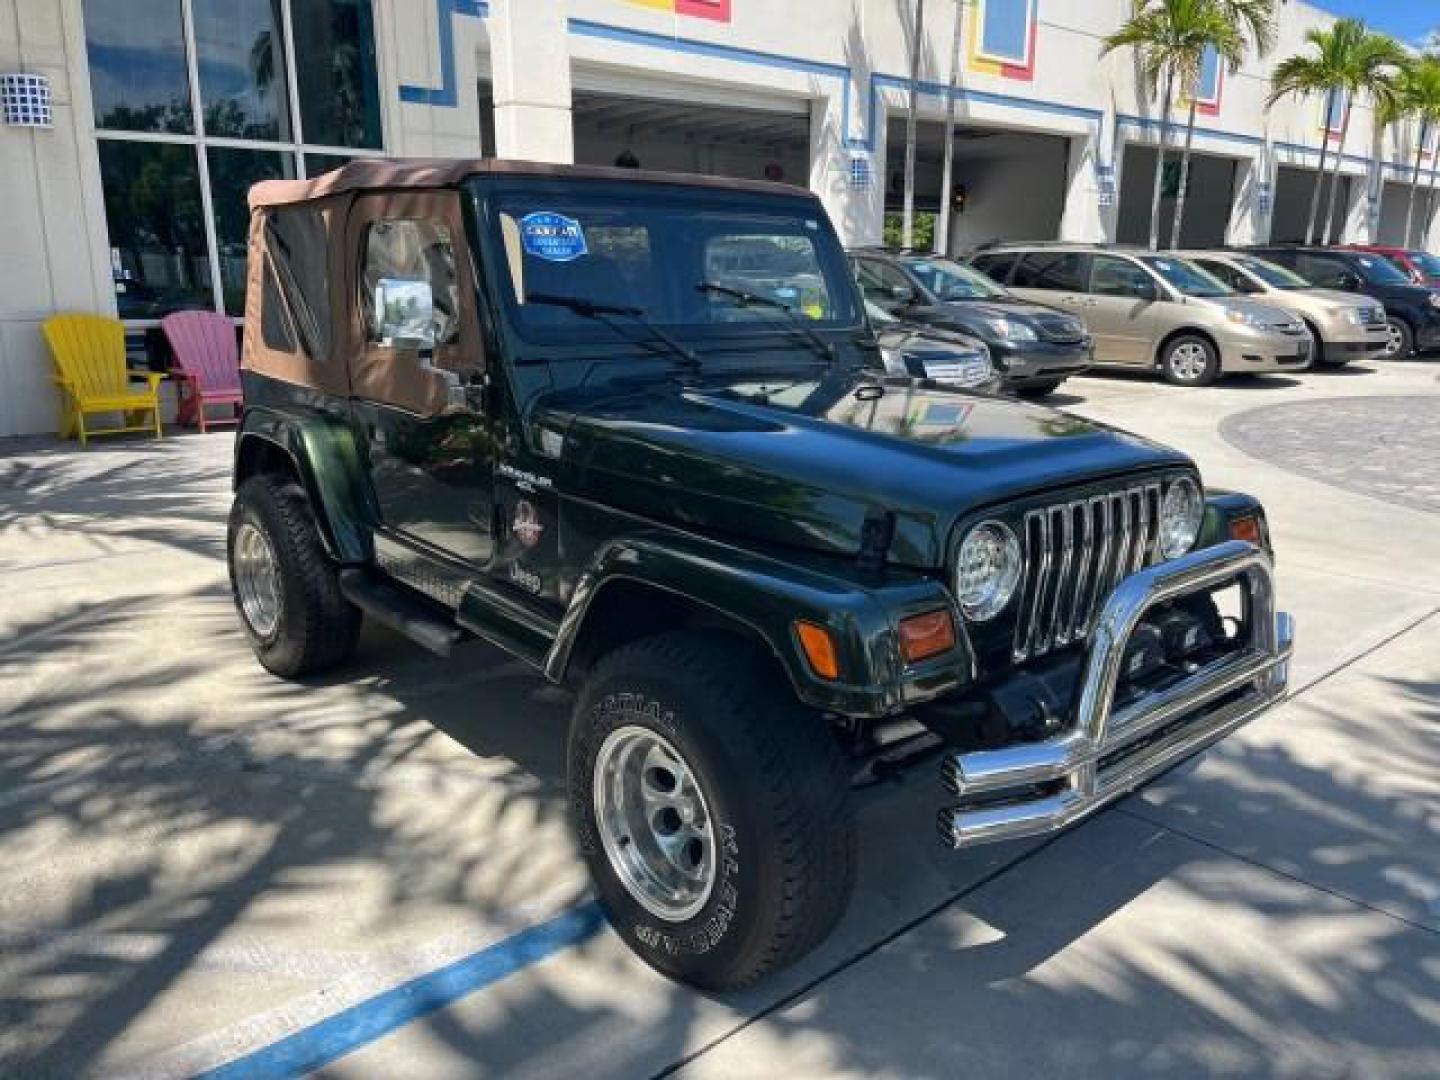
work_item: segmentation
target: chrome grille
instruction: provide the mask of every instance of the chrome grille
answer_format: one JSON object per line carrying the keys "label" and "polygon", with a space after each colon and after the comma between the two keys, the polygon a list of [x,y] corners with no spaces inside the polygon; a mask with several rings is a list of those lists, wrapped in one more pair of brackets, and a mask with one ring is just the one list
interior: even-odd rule
{"label": "chrome grille", "polygon": [[1102,606],[1123,578],[1157,561],[1162,484],[1155,482],[1109,493],[1050,505],[1026,512],[1023,524],[1024,565],[1012,651],[1017,662],[1037,657],[1087,637]]}

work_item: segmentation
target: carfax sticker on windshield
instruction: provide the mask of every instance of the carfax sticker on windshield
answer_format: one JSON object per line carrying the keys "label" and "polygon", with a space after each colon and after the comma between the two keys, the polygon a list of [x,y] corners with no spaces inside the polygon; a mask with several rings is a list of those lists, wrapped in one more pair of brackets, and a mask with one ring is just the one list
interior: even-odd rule
{"label": "carfax sticker on windshield", "polygon": [[549,211],[536,211],[522,217],[519,224],[523,248],[527,254],[552,262],[568,262],[588,254],[583,228],[577,220],[561,214]]}

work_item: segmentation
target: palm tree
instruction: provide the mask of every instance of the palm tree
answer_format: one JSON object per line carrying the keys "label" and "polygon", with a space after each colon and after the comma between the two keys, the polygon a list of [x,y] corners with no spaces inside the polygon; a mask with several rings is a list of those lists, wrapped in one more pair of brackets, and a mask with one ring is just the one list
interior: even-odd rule
{"label": "palm tree", "polygon": [[1421,164],[1426,144],[1432,132],[1440,126],[1440,57],[1430,55],[1422,58],[1407,71],[1403,83],[1403,94],[1409,113],[1418,123],[1412,179],[1407,205],[1403,242],[1409,247],[1412,243],[1412,232],[1416,197],[1420,184]]}
{"label": "palm tree", "polygon": [[1273,31],[1270,9],[1272,0],[1132,0],[1131,18],[1119,29],[1102,40],[1101,56],[1126,47],[1136,50],[1142,80],[1151,97],[1160,94],[1160,137],[1158,141],[1150,212],[1150,248],[1159,247],[1159,216],[1165,153],[1169,138],[1171,109],[1177,85],[1190,96],[1189,126],[1181,162],[1181,179],[1171,240],[1177,243],[1183,214],[1185,177],[1188,167],[1200,77],[1207,51],[1213,48],[1233,72],[1243,59],[1247,30],[1268,48]]}
{"label": "palm tree", "polygon": [[[1219,19],[1213,28],[1215,35],[1207,45],[1217,53],[1217,63],[1224,63],[1230,75],[1234,76],[1243,62],[1247,40],[1253,44],[1258,56],[1263,58],[1273,46],[1276,32],[1273,13],[1274,0],[1210,0],[1210,12],[1196,19],[1193,29],[1203,32],[1204,24]],[[1188,193],[1188,176],[1202,69],[1207,49],[1202,47],[1188,92],[1188,113],[1170,241],[1172,246],[1179,246],[1186,197]]]}
{"label": "palm tree", "polygon": [[1323,181],[1329,119],[1335,102],[1342,108],[1341,128],[1322,235],[1324,243],[1330,243],[1337,195],[1353,108],[1362,96],[1368,95],[1380,115],[1393,107],[1397,73],[1407,67],[1410,59],[1402,47],[1388,36],[1371,32],[1362,20],[1347,18],[1338,21],[1329,30],[1313,29],[1306,32],[1306,42],[1315,48],[1318,56],[1296,54],[1281,61],[1273,73],[1269,105],[1289,94],[1327,93],[1326,133],[1305,241],[1314,241],[1320,188]]}

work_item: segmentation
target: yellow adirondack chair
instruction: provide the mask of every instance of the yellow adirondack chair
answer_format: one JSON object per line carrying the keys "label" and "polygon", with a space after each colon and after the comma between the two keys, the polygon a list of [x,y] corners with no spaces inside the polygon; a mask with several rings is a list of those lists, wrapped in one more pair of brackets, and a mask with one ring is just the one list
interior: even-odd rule
{"label": "yellow adirondack chair", "polygon": [[[61,433],[64,438],[78,432],[82,447],[87,441],[87,414],[119,412],[125,415],[125,426],[99,429],[92,434],[153,430],[157,438],[162,436],[158,387],[163,375],[147,372],[147,389],[132,389],[127,371],[123,324],[115,318],[77,313],[52,316],[43,323],[43,331],[57,370],[56,380],[63,393]],[[146,411],[152,414],[153,424],[142,422]]]}

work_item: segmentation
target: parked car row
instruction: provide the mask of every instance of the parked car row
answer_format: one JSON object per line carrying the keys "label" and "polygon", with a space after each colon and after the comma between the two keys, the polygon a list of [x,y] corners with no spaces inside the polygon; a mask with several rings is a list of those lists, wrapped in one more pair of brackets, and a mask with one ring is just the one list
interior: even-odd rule
{"label": "parked car row", "polygon": [[892,371],[970,386],[983,385],[977,364],[966,359],[983,350],[990,353],[997,385],[1026,396],[1042,396],[1093,365],[1157,370],[1171,383],[1203,386],[1226,374],[1289,371],[1338,366],[1367,357],[1393,358],[1440,346],[1440,293],[1420,281],[1429,266],[1440,271],[1440,261],[1424,253],[1336,248],[1274,247],[1150,252],[1099,244],[994,244],[974,254],[968,264],[939,256],[874,249],[852,250],[851,261]]}

